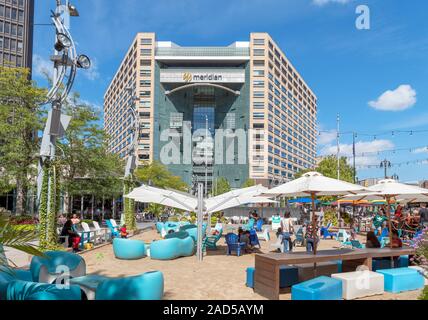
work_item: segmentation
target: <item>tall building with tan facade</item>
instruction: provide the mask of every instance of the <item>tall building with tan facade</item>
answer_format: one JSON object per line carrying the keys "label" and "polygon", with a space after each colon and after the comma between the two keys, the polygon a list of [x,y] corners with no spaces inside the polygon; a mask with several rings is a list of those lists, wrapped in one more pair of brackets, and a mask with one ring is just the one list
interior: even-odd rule
{"label": "tall building with tan facade", "polygon": [[216,188],[216,182],[221,177],[227,178],[232,188],[239,188],[248,178],[269,186],[292,179],[299,170],[315,167],[316,163],[316,134],[317,100],[316,96],[268,33],[251,33],[249,41],[238,41],[226,47],[182,47],[170,41],[157,41],[155,33],[138,33],[105,94],[105,130],[110,137],[109,150],[125,158],[132,139],[132,108],[136,107],[139,115],[139,140],[137,154],[139,161],[159,161],[190,185],[207,182],[208,189]]}
{"label": "tall building with tan facade", "polygon": [[33,38],[34,0],[0,0],[0,65],[5,65],[7,66],[32,68]]}

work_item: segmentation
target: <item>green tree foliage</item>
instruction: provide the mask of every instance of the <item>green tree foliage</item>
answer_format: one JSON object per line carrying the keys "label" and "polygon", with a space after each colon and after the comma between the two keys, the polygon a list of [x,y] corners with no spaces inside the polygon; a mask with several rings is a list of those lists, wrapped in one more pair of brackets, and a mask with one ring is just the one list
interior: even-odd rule
{"label": "green tree foliage", "polygon": [[67,207],[70,208],[71,204],[71,196],[89,195],[93,195],[97,197],[116,197],[123,193],[123,184],[121,180],[123,175],[123,163],[118,156],[107,152],[107,141],[108,137],[100,125],[101,120],[99,111],[93,105],[83,102],[78,93],[74,93],[63,106],[63,113],[73,117],[64,137],[58,144],[64,155],[59,162],[62,175],[62,188],[66,196]]}
{"label": "green tree foliage", "polygon": [[36,177],[37,173],[37,162],[39,147],[38,141],[36,133],[43,128],[43,108],[39,105],[43,102],[46,91],[36,87],[35,83],[29,80],[29,70],[22,68],[9,68],[0,66],[0,162],[1,166],[0,171],[0,192],[7,192],[14,188],[17,190],[17,197],[16,210],[18,214],[24,213],[24,207],[26,191],[35,185],[36,179],[29,179],[29,177]]}
{"label": "green tree foliage", "polygon": [[150,182],[152,186],[163,188],[169,188],[174,189],[180,191],[188,191],[189,187],[186,183],[184,183],[180,177],[172,175],[172,174],[165,166],[160,163],[155,161],[149,164],[146,164],[138,168],[135,173],[136,178],[140,181],[146,184]]}
{"label": "green tree foliage", "polygon": [[216,186],[213,193],[214,196],[220,195],[228,192],[231,191],[231,188],[229,183],[227,179],[223,177],[221,177],[216,180]]}
{"label": "green tree foliage", "polygon": [[255,180],[251,179],[247,179],[249,180],[246,180],[242,186],[242,188],[246,188],[255,186],[256,184]]}
{"label": "green tree foliage", "polygon": [[[327,156],[321,161],[319,165],[315,170],[315,171],[320,173],[327,177],[337,179],[337,158],[334,156]],[[347,158],[343,157],[340,160],[340,180],[348,182],[353,183],[354,179],[354,172],[352,167],[347,163]],[[296,174],[296,178],[300,177],[304,174],[308,172],[314,171],[314,169],[305,170],[300,172]]]}

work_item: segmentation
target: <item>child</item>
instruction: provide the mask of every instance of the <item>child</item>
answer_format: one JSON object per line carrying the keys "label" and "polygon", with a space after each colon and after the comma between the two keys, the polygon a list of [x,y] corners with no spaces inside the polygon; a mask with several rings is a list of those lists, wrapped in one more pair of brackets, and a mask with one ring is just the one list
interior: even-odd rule
{"label": "child", "polygon": [[128,235],[126,224],[125,224],[120,228],[120,232],[121,238],[125,238],[126,239]]}

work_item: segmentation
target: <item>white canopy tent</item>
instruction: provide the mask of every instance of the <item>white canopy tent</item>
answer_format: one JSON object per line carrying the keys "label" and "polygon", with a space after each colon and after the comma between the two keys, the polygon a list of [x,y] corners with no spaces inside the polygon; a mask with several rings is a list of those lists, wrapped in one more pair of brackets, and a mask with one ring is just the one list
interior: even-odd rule
{"label": "white canopy tent", "polygon": [[[315,209],[315,196],[339,196],[349,194],[349,193],[354,194],[360,193],[366,191],[364,187],[339,180],[326,177],[317,172],[310,172],[297,179],[274,188],[266,192],[267,195],[273,195],[289,197],[301,197],[310,195],[312,200],[312,223],[315,228],[315,220],[316,216]],[[316,254],[317,248],[316,244],[314,244],[314,254]]]}
{"label": "white canopy tent", "polygon": [[256,203],[267,203],[273,201],[266,197],[258,197],[268,189],[260,185],[248,188],[236,190],[214,197],[206,199],[202,197],[203,191],[202,184],[198,184],[198,198],[182,192],[157,188],[144,185],[135,189],[124,197],[130,198],[138,202],[145,203],[154,203],[179,209],[198,213],[198,233],[197,254],[200,261],[203,259],[202,250],[202,236],[203,212],[209,213],[209,222],[211,213],[245,204]]}

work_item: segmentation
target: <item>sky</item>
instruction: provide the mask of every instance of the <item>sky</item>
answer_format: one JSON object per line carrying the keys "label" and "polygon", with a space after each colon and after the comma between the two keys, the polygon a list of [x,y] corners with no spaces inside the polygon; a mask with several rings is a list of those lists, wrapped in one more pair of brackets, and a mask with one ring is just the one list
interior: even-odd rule
{"label": "sky", "polygon": [[[377,166],[386,158],[392,165],[387,175],[397,174],[401,181],[407,182],[428,179],[428,22],[426,18],[428,10],[428,0],[236,0],[119,0],[73,0],[73,4],[79,9],[80,17],[71,19],[71,31],[79,52],[90,56],[94,66],[88,71],[79,70],[74,89],[80,93],[82,99],[102,109],[104,93],[137,32],[156,32],[157,40],[171,41],[184,46],[224,46],[236,41],[248,41],[250,32],[268,32],[281,48],[318,97],[319,155],[337,154],[337,115],[340,114],[340,155],[352,157],[352,132],[356,132],[357,173],[358,179],[383,177],[384,169],[366,166]],[[34,79],[41,85],[45,85],[43,71],[52,67],[48,59],[52,53],[54,27],[42,25],[50,22],[50,10],[54,9],[55,0],[36,0],[34,43]],[[369,10],[369,19],[363,19],[367,11],[358,10],[362,4]],[[366,29],[357,28],[357,23],[365,23]]]}

